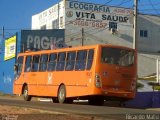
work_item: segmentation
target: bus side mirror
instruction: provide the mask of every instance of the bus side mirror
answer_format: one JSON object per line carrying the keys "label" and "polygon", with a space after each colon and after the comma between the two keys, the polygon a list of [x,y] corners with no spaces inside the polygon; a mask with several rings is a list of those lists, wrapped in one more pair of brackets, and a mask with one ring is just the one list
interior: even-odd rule
{"label": "bus side mirror", "polygon": [[14,73],[16,73],[17,75],[18,71],[18,65],[14,65]]}

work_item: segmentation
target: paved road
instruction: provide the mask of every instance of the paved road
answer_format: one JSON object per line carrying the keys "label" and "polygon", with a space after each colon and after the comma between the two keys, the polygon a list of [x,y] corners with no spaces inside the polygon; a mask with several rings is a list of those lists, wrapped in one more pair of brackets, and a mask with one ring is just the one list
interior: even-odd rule
{"label": "paved road", "polygon": [[[3,105],[9,105],[14,106],[27,107],[37,109],[52,111],[63,113],[75,114],[82,115],[99,117],[105,119],[107,118],[107,120],[109,119],[116,120],[126,120],[126,117],[130,117],[130,115],[133,115],[156,114],[160,115],[160,112],[158,111],[151,110],[137,109],[128,108],[114,107],[102,106],[98,106],[84,105],[79,103],[71,104],[60,104],[49,102],[41,102],[33,100],[34,101],[27,102],[20,99],[16,99],[8,98],[10,99],[0,97],[0,104]],[[160,120],[160,118],[158,119],[159,120]]]}

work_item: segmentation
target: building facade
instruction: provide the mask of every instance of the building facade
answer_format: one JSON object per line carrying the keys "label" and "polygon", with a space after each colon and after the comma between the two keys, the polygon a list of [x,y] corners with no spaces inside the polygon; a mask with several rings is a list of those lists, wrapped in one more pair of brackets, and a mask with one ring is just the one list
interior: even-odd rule
{"label": "building facade", "polygon": [[[84,45],[93,44],[113,44],[131,47],[133,46],[133,10],[131,9],[114,7],[103,5],[98,4],[81,2],[77,1],[66,1],[65,0],[56,4],[44,11],[33,16],[32,17],[32,29],[65,29],[65,43],[69,45],[76,46],[81,45],[83,40]],[[138,26],[137,30],[138,44],[138,50],[144,52],[160,52],[160,47],[159,49],[160,42],[159,40],[160,36],[159,31],[160,33],[160,17],[158,16],[147,15],[139,14],[138,17]]]}

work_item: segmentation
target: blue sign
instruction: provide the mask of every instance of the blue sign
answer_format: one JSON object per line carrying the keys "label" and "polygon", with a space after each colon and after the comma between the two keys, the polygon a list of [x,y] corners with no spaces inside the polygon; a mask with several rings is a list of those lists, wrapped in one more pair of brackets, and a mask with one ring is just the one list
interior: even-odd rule
{"label": "blue sign", "polygon": [[44,50],[53,49],[55,47],[64,47],[64,29],[53,29],[51,30],[22,30],[21,35],[21,52],[23,52],[27,50]]}

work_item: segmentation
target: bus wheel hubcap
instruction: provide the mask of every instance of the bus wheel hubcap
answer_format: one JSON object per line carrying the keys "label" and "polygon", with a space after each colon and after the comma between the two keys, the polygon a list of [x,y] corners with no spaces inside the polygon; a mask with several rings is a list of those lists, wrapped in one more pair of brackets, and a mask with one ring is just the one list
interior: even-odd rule
{"label": "bus wheel hubcap", "polygon": [[28,91],[26,89],[24,92],[24,96],[27,97],[28,95]]}
{"label": "bus wheel hubcap", "polygon": [[59,94],[60,98],[60,99],[64,99],[64,92],[63,88],[60,92],[60,96]]}

